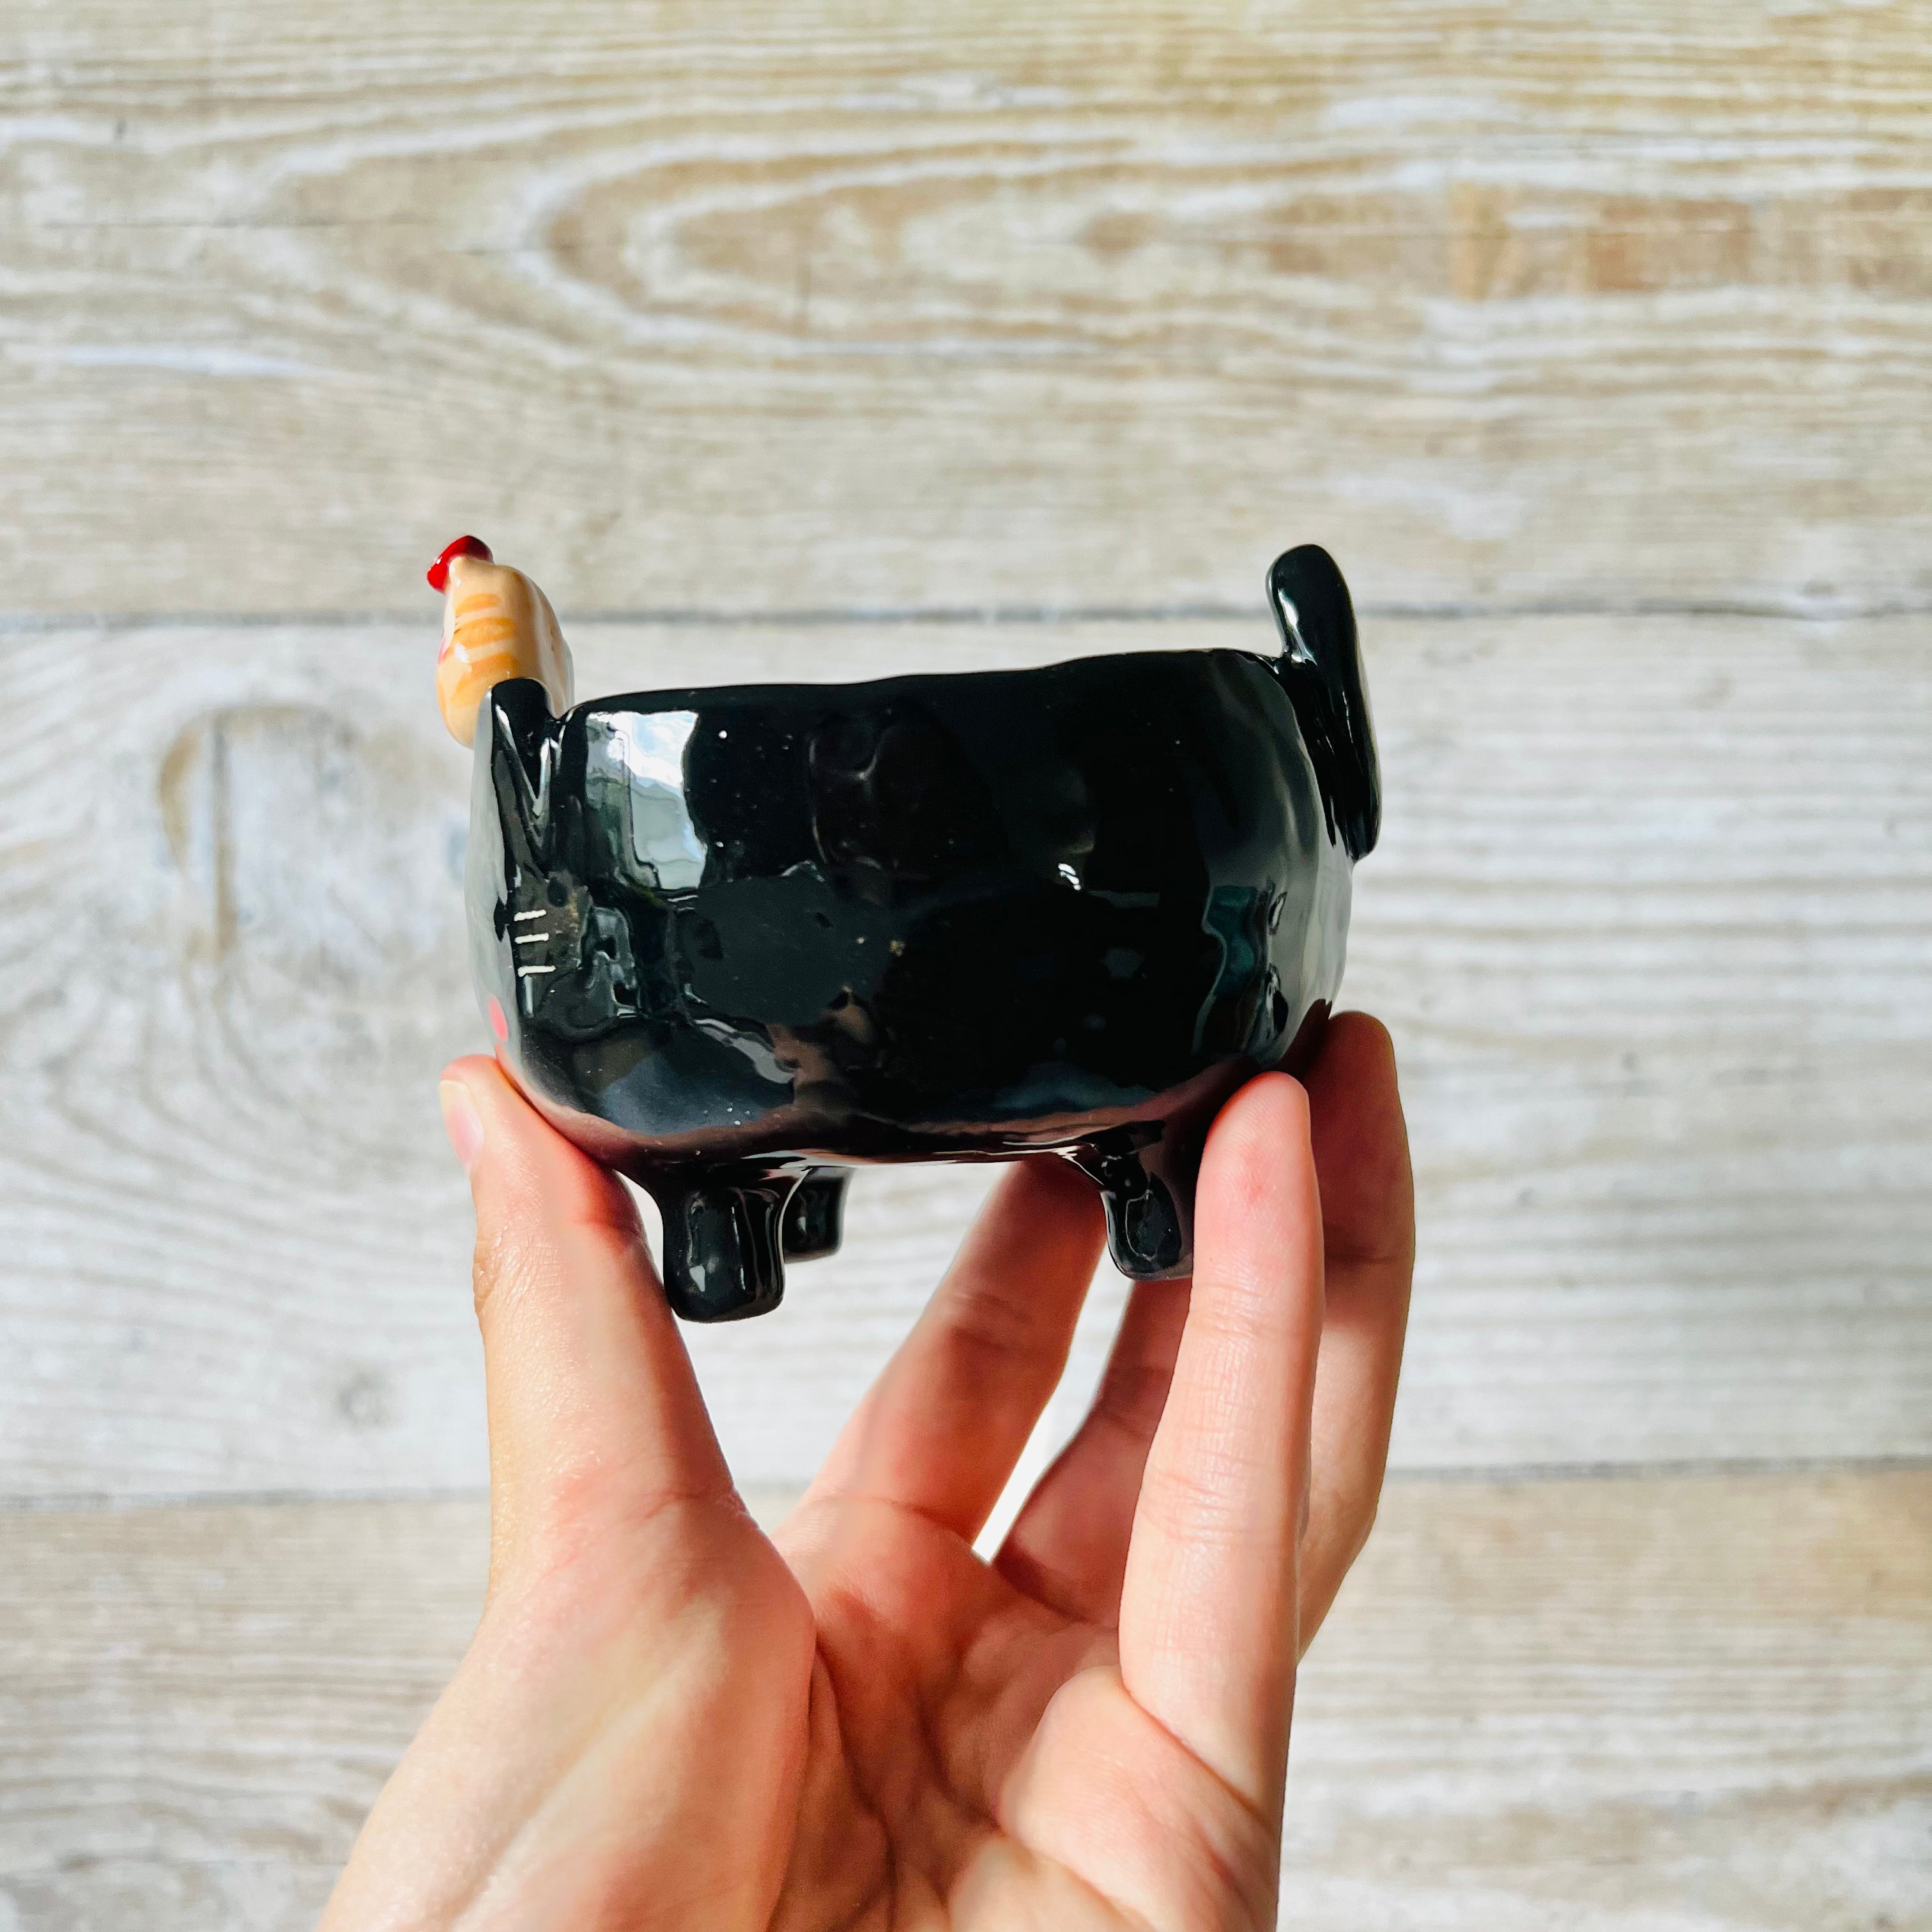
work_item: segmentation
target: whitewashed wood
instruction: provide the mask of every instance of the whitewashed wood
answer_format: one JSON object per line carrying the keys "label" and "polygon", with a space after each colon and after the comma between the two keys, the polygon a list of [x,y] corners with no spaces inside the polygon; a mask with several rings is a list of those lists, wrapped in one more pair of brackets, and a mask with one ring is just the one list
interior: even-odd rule
{"label": "whitewashed wood", "polygon": [[[1402,1052],[1421,1190],[1421,1262],[1396,1460],[1408,1468],[1932,1454],[1932,656],[1922,622],[1661,619],[1378,622],[1368,639],[1389,793],[1385,844],[1361,869],[1346,998],[1389,1018]],[[429,629],[158,627],[14,634],[0,644],[13,724],[0,783],[0,1495],[390,1490],[475,1484],[484,1474],[478,1363],[467,1303],[467,1203],[442,1143],[431,1090],[444,1055],[485,1043],[465,980],[457,880],[467,767],[435,719]],[[776,1316],[692,1339],[734,1463],[748,1481],[800,1480],[930,1289],[985,1177],[926,1167],[861,1175],[844,1256],[800,1268]],[[1010,662],[1155,642],[1262,641],[1251,625],[578,628],[586,692],[691,678]],[[1072,1420],[1118,1298],[1102,1286],[1040,1448]]]}
{"label": "whitewashed wood", "polygon": [[1312,1651],[1298,1694],[1282,1922],[1300,1932],[1902,1932],[1932,1918],[1932,1482],[1924,1474],[1395,1486],[1373,1540]]}
{"label": "whitewashed wood", "polygon": [[10,0],[0,43],[6,387],[0,393],[0,602],[31,610],[395,610],[436,548],[477,526],[580,609],[1247,604],[1267,557],[1303,538],[1330,542],[1371,603],[1895,606],[1931,601],[1932,4],[1687,0],[1523,8],[1493,0],[1333,0],[1232,10],[1210,0],[775,8],[748,0],[579,0],[514,14],[471,0]]}
{"label": "whitewashed wood", "polygon": [[[1932,1886],[1932,1478],[1865,1476],[1395,1485],[1373,1541],[1303,1671],[1291,1780],[1284,1924],[1308,1932],[1870,1932],[1925,1923]],[[10,1932],[276,1932],[310,1924],[369,1802],[466,1642],[482,1594],[484,1507],[464,1501],[0,1514],[0,1923]]]}

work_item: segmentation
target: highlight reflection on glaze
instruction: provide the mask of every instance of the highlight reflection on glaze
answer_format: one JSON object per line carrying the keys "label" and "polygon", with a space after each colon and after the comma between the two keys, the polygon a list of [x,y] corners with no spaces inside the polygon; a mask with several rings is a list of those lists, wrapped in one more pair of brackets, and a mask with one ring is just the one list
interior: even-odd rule
{"label": "highlight reflection on glaze", "polygon": [[1035,670],[657,692],[586,701],[556,716],[554,679],[520,676],[494,682],[478,708],[468,900],[475,980],[514,1077],[566,1133],[650,1190],[664,1214],[666,1290],[682,1315],[725,1319],[776,1305],[784,1263],[836,1247],[849,1162],[1064,1155],[1101,1186],[1116,1264],[1139,1280],[1184,1275],[1191,1264],[1193,1186],[1207,1126],[1227,1095],[1259,1069],[1301,1064],[1311,1052],[1342,976],[1352,863],[1373,848],[1380,820],[1377,766],[1346,586],[1327,554],[1309,546],[1280,558],[1268,578],[1282,654],[1222,650],[1093,658]]}

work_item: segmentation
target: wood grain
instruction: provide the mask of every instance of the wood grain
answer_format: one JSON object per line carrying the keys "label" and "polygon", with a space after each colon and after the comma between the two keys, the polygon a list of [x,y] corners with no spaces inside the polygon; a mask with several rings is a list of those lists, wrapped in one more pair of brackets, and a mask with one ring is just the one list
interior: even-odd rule
{"label": "wood grain", "polygon": [[1920,1474],[1396,1486],[1373,1540],[1312,1654],[1299,1688],[1290,1786],[1284,1924],[1322,1932],[1382,1927],[1517,1932],[1904,1932],[1932,1918],[1932,1478]]}
{"label": "wood grain", "polygon": [[[1919,622],[1656,619],[1379,622],[1368,643],[1389,790],[1384,845],[1361,869],[1346,998],[1388,1016],[1397,1036],[1420,1166],[1423,1250],[1396,1458],[1406,1468],[1919,1456],[1931,1454],[1931,1091],[1932,664]],[[0,789],[0,1492],[19,1496],[412,1490],[483,1480],[480,1377],[467,1298],[468,1209],[436,1122],[433,1078],[446,1055],[484,1042],[466,980],[458,886],[467,770],[429,703],[429,632],[374,626],[60,628],[0,640],[14,725]],[[860,1176],[845,1255],[798,1270],[777,1316],[692,1340],[734,1466],[749,1482],[800,1481],[930,1290],[986,1180],[979,1172],[922,1167]],[[584,690],[807,670],[826,677],[1164,644],[1264,640],[1252,624],[577,627]],[[1075,1419],[1119,1298],[1103,1280],[1040,1448]]]}
{"label": "wood grain", "polygon": [[[1316,1932],[1906,1932],[1932,1911],[1932,1477],[1885,1474],[1394,1485],[1373,1541],[1302,1673],[1291,1782],[1284,1924]],[[480,1502],[454,1501],[0,1514],[0,1922],[13,1932],[277,1932],[310,1924],[368,1803],[462,1650],[480,1601],[486,1519]]]}
{"label": "wood grain", "polygon": [[0,401],[0,557],[8,606],[36,611],[392,610],[451,534],[477,526],[581,610],[1248,607],[1262,562],[1293,540],[1329,542],[1371,604],[1641,608],[1667,603],[1870,610],[1931,602],[1932,4],[1638,0],[1610,9],[1430,0],[1232,8],[1209,0],[868,8],[727,0],[563,0],[507,17],[467,0],[16,0],[0,70],[0,268],[9,292]]}

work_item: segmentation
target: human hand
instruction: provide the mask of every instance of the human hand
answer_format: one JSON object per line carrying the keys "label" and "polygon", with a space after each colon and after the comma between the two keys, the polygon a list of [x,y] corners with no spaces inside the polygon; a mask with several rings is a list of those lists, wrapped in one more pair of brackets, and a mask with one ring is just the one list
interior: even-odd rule
{"label": "human hand", "polygon": [[1046,1156],[1006,1172],[924,1315],[846,1426],[820,1476],[775,1539],[759,1531],[736,1496],[624,1186],[549,1128],[488,1059],[459,1060],[446,1076],[445,1109],[472,1179],[478,1222],[476,1283],[489,1395],[493,1516],[489,1594],[470,1652],[374,1808],[324,1918],[324,1932],[398,1928],[1272,1928],[1294,1666],[1367,1533],[1382,1483],[1407,1308],[1414,1226],[1408,1156],[1388,1036],[1364,1016],[1338,1016],[1306,1083],[1264,1075],[1232,1100],[1213,1128],[1198,1187],[1194,1281],[1135,1288],[1091,1414],[1036,1487],[990,1564],[972,1548],[1060,1376],[1102,1237],[1098,1198],[1071,1167]]}

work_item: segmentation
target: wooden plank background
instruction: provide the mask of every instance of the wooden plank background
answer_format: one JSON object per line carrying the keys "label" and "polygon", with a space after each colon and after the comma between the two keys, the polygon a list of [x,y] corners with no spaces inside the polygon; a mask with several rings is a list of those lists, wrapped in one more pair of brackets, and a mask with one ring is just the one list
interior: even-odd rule
{"label": "wooden plank background", "polygon": [[[1267,638],[1260,572],[1288,542],[1328,542],[1357,587],[1388,786],[1386,841],[1360,874],[1347,995],[1394,1027],[1416,1143],[1423,1229],[1414,1324],[1384,1527],[1307,1672],[1290,1820],[1291,1920],[1310,1926],[1899,1932],[1932,1922],[1932,5],[1660,2],[904,7],[335,0],[0,0],[0,685],[10,700],[0,802],[0,1932],[301,1926],[474,1614],[484,1460],[464,1202],[432,1098],[442,1059],[480,1041],[458,935],[466,765],[434,718],[427,558],[463,527],[538,572],[565,607],[586,693],[699,676],[842,676]],[[844,1255],[798,1270],[778,1316],[693,1341],[735,1468],[776,1508],[913,1316],[985,1180],[931,1168],[862,1175]],[[1030,1467],[1078,1414],[1120,1294],[1103,1276]]]}
{"label": "wooden plank background", "polygon": [[70,611],[392,610],[449,531],[483,526],[584,608],[1250,608],[1258,567],[1296,534],[1325,537],[1378,604],[1724,604],[1868,610],[1932,599],[1922,405],[1932,374],[1928,5],[1678,0],[1519,5],[1406,0],[1238,6],[1215,0],[856,7],[827,0],[543,0],[511,12],[470,0],[8,1],[8,386],[0,436],[34,458],[0,472],[8,602]]}

